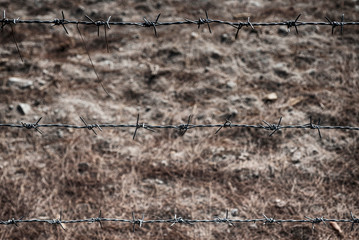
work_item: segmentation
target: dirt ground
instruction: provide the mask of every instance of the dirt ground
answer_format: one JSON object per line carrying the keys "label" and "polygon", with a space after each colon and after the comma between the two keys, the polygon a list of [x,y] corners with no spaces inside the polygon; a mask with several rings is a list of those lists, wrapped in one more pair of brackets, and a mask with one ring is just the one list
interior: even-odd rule
{"label": "dirt ground", "polygon": [[[106,51],[103,27],[98,38],[96,26],[80,26],[96,69],[111,97],[106,94],[99,84],[75,26],[67,26],[70,34],[66,35],[62,27],[36,24],[18,25],[13,28],[25,63],[20,60],[7,25],[1,34],[0,63],[0,123],[34,122],[43,116],[41,123],[65,123],[81,125],[80,115],[90,123],[114,123],[135,124],[137,113],[146,124],[184,124],[191,113],[195,124],[222,123],[230,113],[233,123],[262,124],[262,119],[275,124],[282,115],[284,124],[302,124],[320,118],[323,125],[340,125],[359,126],[359,64],[359,26],[346,26],[342,37],[338,27],[332,37],[330,26],[301,26],[297,36],[293,28],[288,34],[285,27],[243,28],[235,41],[235,28],[213,24],[211,35],[205,25],[198,29],[196,25],[157,27],[158,39],[151,28],[113,26],[107,33],[110,53]],[[322,140],[315,130],[283,130],[269,137],[269,132],[252,129],[223,129],[215,136],[215,129],[191,129],[183,136],[172,130],[161,130],[154,133],[139,128],[136,139],[132,140],[133,129],[105,129],[96,135],[86,130],[43,128],[43,135],[31,130],[2,127],[0,131],[0,220],[20,217],[54,219],[62,212],[62,220],[97,217],[100,209],[103,217],[132,218],[132,211],[138,218],[153,219],[180,217],[194,219],[212,219],[225,216],[226,210],[238,213],[232,219],[262,218],[262,214],[279,219],[302,219],[306,217],[349,218],[350,212],[359,217],[358,185],[359,181],[359,131],[322,130]],[[210,18],[245,22],[249,16],[253,22],[293,20],[301,12],[300,21],[325,21],[325,16],[338,21],[343,12],[347,21],[358,21],[359,1],[353,1],[185,1],[110,1],[66,1],[15,1],[3,0],[0,9],[6,9],[8,18],[35,19],[60,19],[62,9],[67,19],[85,20],[85,13],[94,19],[106,19],[111,15],[113,21],[142,21],[144,16],[153,21],[159,12],[163,21],[204,18],[206,9]],[[132,225],[105,222],[102,230],[98,224],[65,224],[66,232],[58,226],[46,224],[0,225],[0,239],[261,239],[359,239],[359,225],[350,231],[351,224],[339,224],[342,234],[329,225],[318,224],[313,231],[311,224],[242,224],[231,227],[226,224],[198,224],[192,225],[146,224],[132,232]],[[30,80],[33,84],[27,88],[8,83],[12,76]],[[24,115],[16,109],[20,103],[30,104],[31,110]],[[276,100],[266,100],[270,93],[278,95]]]}

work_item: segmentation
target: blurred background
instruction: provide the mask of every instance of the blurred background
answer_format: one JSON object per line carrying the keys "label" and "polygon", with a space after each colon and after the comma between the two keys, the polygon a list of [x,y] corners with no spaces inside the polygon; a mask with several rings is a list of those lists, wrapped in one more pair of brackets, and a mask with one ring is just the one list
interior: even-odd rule
{"label": "blurred background", "polygon": [[[114,26],[107,30],[109,53],[107,53],[104,29],[93,26],[79,26],[97,73],[110,96],[101,88],[75,24],[66,26],[69,36],[61,26],[34,24],[17,24],[12,26],[24,63],[20,58],[13,40],[10,25],[6,25],[1,33],[0,64],[0,123],[36,122],[42,116],[41,123],[61,123],[81,125],[80,115],[89,123],[112,123],[135,124],[138,113],[142,122],[153,125],[186,123],[189,115],[193,115],[192,124],[222,124],[229,114],[233,123],[262,124],[262,120],[276,124],[281,116],[284,125],[309,123],[309,116],[323,125],[359,126],[358,93],[359,27],[346,25],[342,36],[338,26],[332,35],[329,26],[300,26],[298,36],[293,27],[289,33],[286,26],[243,28],[235,40],[236,29],[229,26],[211,24],[212,35],[206,25],[157,26],[158,39],[154,35],[153,28]],[[284,129],[269,137],[265,130],[225,128],[215,135],[216,129],[189,129],[183,137],[177,131],[164,129],[153,133],[140,128],[132,141],[133,129],[104,129],[96,135],[91,131],[60,128],[42,128],[42,135],[33,130],[2,127],[0,131],[0,220],[23,218],[57,219],[76,219],[97,217],[101,209],[102,217],[132,219],[132,212],[140,219],[143,213],[146,219],[168,219],[174,216],[193,219],[212,219],[225,216],[226,209],[232,219],[263,218],[262,214],[278,219],[302,219],[306,217],[350,218],[350,211],[358,216],[359,152],[357,131],[321,130],[321,140],[316,130]],[[300,21],[326,21],[325,17],[338,21],[344,12],[345,21],[358,21],[359,1],[346,1],[169,1],[92,1],[14,1],[2,0],[0,7],[9,18],[53,20],[61,17],[61,10],[70,20],[86,20],[85,14],[95,20],[128,21],[142,22],[144,17],[153,21],[161,13],[160,21],[181,21],[185,18],[195,20],[204,17],[207,9],[210,18],[231,21],[271,22],[293,20],[301,13]],[[102,230],[98,224],[64,224],[66,232],[60,226],[45,224],[0,225],[0,239],[230,239],[313,239],[336,238],[355,239],[359,237],[359,226],[350,231],[351,224],[318,224],[313,231],[311,224],[275,224],[249,223],[231,227],[226,224],[198,224],[192,225],[146,224],[132,232],[132,225],[104,222]]]}

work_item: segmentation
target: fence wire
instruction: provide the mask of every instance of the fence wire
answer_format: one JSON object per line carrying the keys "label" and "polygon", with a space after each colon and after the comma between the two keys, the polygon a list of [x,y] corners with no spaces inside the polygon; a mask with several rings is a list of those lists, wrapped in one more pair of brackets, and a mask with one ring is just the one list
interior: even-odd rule
{"label": "fence wire", "polygon": [[83,124],[84,125],[74,125],[58,123],[56,124],[39,124],[43,117],[41,117],[34,123],[28,123],[20,122],[20,124],[12,124],[0,123],[0,127],[18,128],[27,129],[33,129],[42,135],[43,133],[40,128],[60,128],[83,129],[87,129],[91,131],[97,136],[95,129],[101,131],[105,128],[134,128],[133,139],[135,139],[138,130],[142,128],[155,133],[155,129],[174,129],[179,131],[180,135],[184,135],[189,129],[200,128],[200,129],[209,128],[217,128],[215,135],[223,128],[229,128],[233,129],[238,128],[250,128],[271,131],[269,135],[270,136],[283,129],[312,129],[317,130],[320,138],[322,138],[321,130],[344,130],[359,131],[359,127],[349,126],[330,126],[320,125],[320,118],[317,123],[314,123],[311,117],[309,123],[298,125],[281,125],[282,119],[281,116],[278,122],[273,124],[263,120],[263,124],[256,125],[244,124],[234,124],[230,119],[230,115],[223,124],[191,124],[192,114],[188,118],[187,123],[176,125],[150,125],[143,123],[139,123],[140,117],[139,113],[137,117],[136,124],[97,124],[99,123],[88,124],[83,117],[79,117]]}
{"label": "fence wire", "polygon": [[354,231],[354,224],[359,224],[359,218],[356,218],[350,211],[350,218],[341,219],[318,217],[306,217],[303,219],[278,219],[267,217],[264,213],[262,218],[246,219],[233,219],[229,218],[228,210],[227,210],[224,218],[218,217],[218,216],[212,219],[193,219],[183,218],[176,215],[172,218],[164,219],[154,219],[144,220],[144,213],[140,219],[136,218],[134,212],[132,212],[132,219],[107,218],[103,217],[100,210],[98,217],[78,219],[63,220],[60,212],[60,218],[56,219],[39,219],[41,218],[25,219],[21,218],[17,219],[13,218],[4,221],[0,220],[0,225],[13,225],[18,226],[18,224],[29,223],[44,223],[61,226],[65,230],[64,224],[96,223],[95,222],[99,223],[100,227],[102,228],[104,222],[128,223],[133,225],[133,231],[135,231],[135,227],[137,224],[140,228],[145,224],[170,224],[171,227],[177,224],[193,225],[201,223],[204,224],[218,224],[223,223],[233,227],[242,223],[256,223],[271,224],[278,223],[276,224],[287,223],[308,223],[312,224],[312,228],[314,229],[315,224],[331,222],[351,224],[351,231]]}
{"label": "fence wire", "polygon": [[209,24],[218,24],[227,25],[236,28],[236,38],[238,35],[238,31],[243,27],[249,27],[253,29],[258,26],[262,27],[279,26],[287,26],[289,31],[293,26],[298,34],[298,27],[306,25],[317,25],[328,26],[332,28],[332,33],[334,33],[334,29],[339,26],[343,34],[343,27],[347,25],[359,25],[359,22],[353,21],[344,22],[344,13],[341,17],[340,21],[335,21],[325,16],[326,21],[322,22],[315,21],[305,22],[298,21],[301,15],[300,14],[294,19],[278,22],[251,22],[249,16],[246,22],[240,21],[236,22],[214,19],[209,18],[208,12],[204,10],[204,17],[200,17],[196,20],[185,19],[181,21],[169,21],[159,22],[160,14],[157,15],[154,21],[149,20],[148,18],[144,17],[142,22],[118,21],[110,21],[112,16],[106,17],[107,20],[100,19],[98,20],[94,20],[85,14],[87,21],[79,20],[74,20],[66,19],[63,10],[61,13],[61,18],[47,19],[48,20],[34,19],[23,20],[19,18],[7,18],[5,10],[3,10],[3,19],[0,19],[1,29],[6,25],[17,24],[50,24],[53,26],[62,26],[66,33],[70,33],[65,26],[70,24],[79,25],[95,25],[98,29],[98,35],[99,33],[99,28],[103,26],[105,31],[113,26],[128,26],[153,28],[155,36],[158,37],[156,27],[160,26],[181,25],[195,25],[199,27],[202,25],[207,25],[209,32],[212,32]]}

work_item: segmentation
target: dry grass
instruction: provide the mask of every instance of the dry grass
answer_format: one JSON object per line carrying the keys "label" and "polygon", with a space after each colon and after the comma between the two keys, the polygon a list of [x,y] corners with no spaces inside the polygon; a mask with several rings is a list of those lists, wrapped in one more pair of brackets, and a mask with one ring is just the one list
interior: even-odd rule
{"label": "dry grass", "polygon": [[[81,124],[79,116],[83,116],[89,121],[134,123],[138,112],[146,123],[185,123],[189,114],[193,114],[195,123],[223,122],[228,113],[234,115],[233,121],[257,124],[263,119],[275,122],[282,115],[286,124],[304,123],[311,115],[315,119],[321,118],[325,125],[359,125],[358,98],[358,27],[346,27],[344,36],[331,36],[329,27],[301,27],[299,37],[292,32],[284,36],[275,28],[261,28],[255,34],[244,28],[238,40],[234,42],[232,28],[212,26],[213,34],[209,34],[206,28],[182,27],[158,28],[159,38],[154,39],[152,29],[145,29],[112,27],[108,34],[111,53],[107,54],[103,37],[98,38],[95,28],[82,29],[88,43],[95,66],[113,98],[107,97],[98,83],[75,28],[69,27],[71,37],[66,36],[62,28],[34,25],[16,25],[15,30],[26,63],[20,63],[9,32],[4,30],[0,52],[0,122],[30,122],[43,115],[43,122],[57,122]],[[128,130],[106,130],[97,136],[85,131],[54,130],[46,129],[43,136],[31,131],[2,128],[0,132],[0,192],[1,206],[0,219],[5,220],[14,217],[39,217],[56,218],[62,209],[64,219],[96,217],[101,208],[104,217],[131,218],[131,211],[150,219],[178,216],[198,219],[224,215],[226,209],[238,209],[240,218],[259,218],[262,213],[275,218],[301,218],[305,216],[347,218],[350,211],[359,215],[357,191],[359,175],[359,136],[357,132],[323,131],[323,139],[319,140],[314,131],[285,130],[270,138],[261,131],[224,129],[216,136],[212,130],[190,130],[182,137],[172,131],[149,132],[139,131],[135,141],[131,141],[132,133]],[[252,21],[263,21],[292,19],[299,13],[303,14],[301,20],[322,20],[326,15],[333,19],[337,18],[344,12],[347,20],[356,20],[357,4],[353,1],[325,1],[314,4],[310,1],[283,3],[277,1],[243,4],[236,1],[198,1],[194,3],[173,1],[55,1],[48,3],[37,1],[36,7],[32,1],[20,4],[15,1],[7,1],[1,5],[6,8],[10,17],[19,16],[23,19],[34,18],[55,18],[63,9],[68,18],[82,19],[85,13],[99,19],[111,15],[113,20],[141,20],[143,16],[154,18],[159,11],[163,20],[183,17],[196,19],[207,8],[211,17],[232,20],[241,12],[250,14]],[[232,228],[225,225],[200,224],[192,226],[145,225],[132,234],[130,226],[106,222],[101,230],[97,224],[67,225],[66,232],[56,226],[33,224],[0,227],[0,238],[5,239],[203,239],[225,238],[270,239],[320,239],[341,237],[328,225],[318,225],[313,231],[310,224],[290,224],[276,225],[244,224]],[[13,76],[34,80],[33,89],[19,89],[5,85],[7,79]],[[15,109],[10,110],[9,105],[16,106],[20,101],[32,105],[32,113],[22,117]],[[350,224],[340,224],[346,240],[358,238],[358,227],[350,233]],[[274,91],[279,97],[275,102],[264,102],[263,97]]]}

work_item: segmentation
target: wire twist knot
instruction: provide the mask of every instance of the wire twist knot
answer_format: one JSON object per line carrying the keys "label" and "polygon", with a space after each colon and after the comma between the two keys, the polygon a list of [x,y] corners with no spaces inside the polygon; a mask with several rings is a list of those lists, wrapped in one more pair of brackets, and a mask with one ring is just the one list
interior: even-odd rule
{"label": "wire twist knot", "polygon": [[265,129],[269,130],[273,130],[272,131],[269,135],[270,136],[274,135],[273,134],[281,129],[281,126],[280,126],[282,119],[282,117],[280,117],[280,119],[277,125],[273,124],[271,124],[267,122],[264,119],[263,121],[267,126],[260,125]]}
{"label": "wire twist knot", "polygon": [[312,229],[314,229],[314,225],[317,224],[321,223],[322,221],[325,225],[326,224],[326,220],[322,217],[311,218],[306,216],[305,218],[309,219],[309,220],[312,224]]}
{"label": "wire twist knot", "polygon": [[295,27],[296,32],[298,35],[298,30],[297,26],[298,26],[297,22],[299,18],[301,15],[300,13],[294,21],[293,20],[289,21],[286,22],[287,26],[288,32],[290,32],[290,28],[293,27]]}
{"label": "wire twist knot", "polygon": [[170,225],[171,227],[176,224],[178,223],[179,224],[187,224],[192,225],[192,224],[191,222],[187,220],[182,218],[183,217],[176,217],[176,216],[175,214],[174,219],[172,219],[173,223]]}
{"label": "wire twist knot", "polygon": [[22,126],[27,129],[34,129],[41,134],[43,134],[43,133],[39,128],[39,122],[41,121],[42,117],[40,117],[37,121],[36,123],[27,123],[21,122]]}
{"label": "wire twist knot", "polygon": [[180,135],[182,136],[186,133],[189,128],[190,120],[191,122],[192,115],[189,115],[187,122],[187,124],[183,124],[178,126],[179,132],[180,130]]}
{"label": "wire twist knot", "polygon": [[67,28],[66,30],[65,24],[69,23],[67,22],[69,21],[65,19],[65,16],[63,11],[61,12],[62,14],[62,19],[55,18],[53,22],[53,25],[51,26],[55,26],[62,25],[63,29],[65,30],[66,34],[69,34]]}
{"label": "wire twist knot", "polygon": [[158,23],[159,18],[161,14],[162,13],[158,14],[155,21],[153,22],[145,18],[145,17],[143,18],[144,22],[143,24],[142,22],[142,26],[145,27],[153,27],[155,36],[158,37],[157,33],[156,26]]}
{"label": "wire twist knot", "polygon": [[223,128],[229,127],[232,128],[232,121],[231,123],[230,119],[232,116],[233,115],[229,115],[226,119],[223,125],[219,127],[215,133],[216,134]]}
{"label": "wire twist knot", "polygon": [[227,208],[226,213],[226,214],[225,218],[216,217],[214,220],[216,223],[226,223],[230,226],[234,226],[234,225],[231,219],[229,219],[229,213]]}
{"label": "wire twist knot", "polygon": [[265,219],[265,222],[264,220],[263,224],[274,223],[277,221],[273,218],[268,218],[264,213],[263,215]]}
{"label": "wire twist knot", "polygon": [[341,28],[341,34],[343,34],[344,18],[344,14],[342,14],[341,19],[341,21],[339,22],[335,21],[331,21],[328,17],[325,17],[326,19],[332,27],[332,36],[334,33],[334,29],[338,26],[342,27]]}

